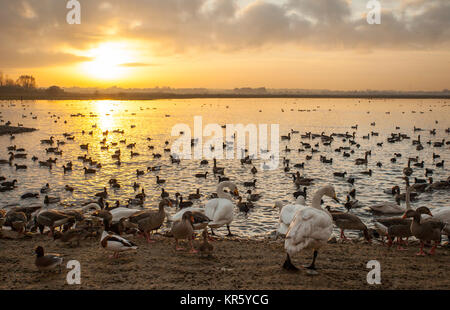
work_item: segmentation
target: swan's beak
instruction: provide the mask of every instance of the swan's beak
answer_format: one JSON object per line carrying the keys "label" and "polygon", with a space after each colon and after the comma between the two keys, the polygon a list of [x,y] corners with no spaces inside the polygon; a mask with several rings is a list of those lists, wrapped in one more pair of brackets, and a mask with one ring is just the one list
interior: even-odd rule
{"label": "swan's beak", "polygon": [[337,198],[336,193],[333,198],[333,200],[334,200],[338,203],[340,203],[339,199]]}
{"label": "swan's beak", "polygon": [[402,217],[402,219],[405,219],[406,217],[406,212]]}
{"label": "swan's beak", "polygon": [[194,217],[192,216],[190,217],[191,223],[194,223]]}

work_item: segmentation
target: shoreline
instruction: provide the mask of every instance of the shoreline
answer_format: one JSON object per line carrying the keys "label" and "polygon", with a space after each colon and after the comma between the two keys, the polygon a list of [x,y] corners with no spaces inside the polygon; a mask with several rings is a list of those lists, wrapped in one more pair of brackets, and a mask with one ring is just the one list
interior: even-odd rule
{"label": "shoreline", "polygon": [[[184,251],[174,251],[174,239],[159,235],[155,235],[156,243],[147,244],[143,238],[124,236],[138,245],[138,250],[131,252],[121,253],[118,259],[108,258],[111,253],[101,248],[98,240],[83,240],[79,247],[69,247],[54,241],[46,235],[35,234],[32,238],[7,240],[0,238],[0,289],[91,289],[102,290],[106,289],[121,290],[127,289],[150,290],[156,289],[169,290],[175,289],[206,290],[257,290],[342,289],[346,290],[355,289],[361,290],[374,289],[450,289],[449,247],[438,247],[436,256],[415,257],[418,247],[415,241],[411,241],[406,251],[397,251],[394,247],[390,249],[376,242],[370,245],[358,240],[351,243],[329,243],[319,254],[317,261],[319,275],[313,276],[307,275],[304,269],[296,273],[287,272],[280,267],[285,259],[284,240],[262,240],[231,238],[218,239],[212,242],[214,249],[212,258],[200,258],[198,254],[190,254]],[[38,245],[42,245],[47,253],[60,253],[64,258],[62,272],[39,273],[34,265],[34,257],[31,252]],[[64,265],[73,258],[81,263],[81,285],[68,285],[65,280],[68,270]],[[366,265],[369,260],[378,260],[381,265],[381,285],[369,285],[366,280],[369,270]],[[293,257],[293,263],[299,267],[310,262],[312,253],[304,252]],[[194,246],[198,246],[201,242],[198,237],[194,242]]]}
{"label": "shoreline", "polygon": [[36,131],[39,130],[35,128],[23,127],[12,126],[0,125],[0,137],[1,135],[12,134],[17,134]]}
{"label": "shoreline", "polygon": [[173,99],[228,99],[265,99],[287,98],[298,99],[325,99],[329,98],[346,99],[450,99],[450,94],[446,93],[441,95],[435,94],[425,94],[421,95],[417,94],[186,94],[164,93],[128,93],[106,94],[100,94],[66,93],[59,95],[51,95],[43,93],[33,93],[29,94],[0,94],[0,100],[47,100],[51,101],[56,100],[150,100]]}

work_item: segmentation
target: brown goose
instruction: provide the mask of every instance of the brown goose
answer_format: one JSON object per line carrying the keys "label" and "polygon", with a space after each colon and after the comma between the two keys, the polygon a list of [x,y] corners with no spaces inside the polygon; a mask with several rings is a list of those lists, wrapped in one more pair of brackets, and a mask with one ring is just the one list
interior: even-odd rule
{"label": "brown goose", "polygon": [[39,229],[41,234],[42,234],[46,225],[50,228],[50,232],[53,237],[55,227],[59,227],[70,222],[70,223],[74,223],[75,222],[75,218],[73,217],[56,210],[48,210],[46,211],[40,212],[38,216],[36,218],[37,225]]}
{"label": "brown goose", "polygon": [[26,228],[27,220],[26,214],[24,212],[20,212],[11,210],[6,213],[5,217],[5,221],[4,225],[7,226],[11,227],[11,229],[20,233],[24,232]]}
{"label": "brown goose", "polygon": [[370,244],[371,238],[368,232],[367,226],[361,221],[359,217],[351,213],[346,213],[339,211],[332,211],[328,205],[326,209],[327,209],[332,216],[334,224],[341,230],[340,238],[343,240],[348,240],[343,232],[347,229],[354,230],[359,230],[363,232],[365,238]]}
{"label": "brown goose", "polygon": [[[425,254],[423,250],[424,243],[427,241],[434,241],[434,244],[429,254],[434,256],[436,247],[440,243],[442,231],[446,225],[444,223],[439,221],[423,220],[421,222],[421,217],[420,213],[414,210],[408,210],[403,216],[402,218],[413,218],[410,228],[412,233],[416,238],[420,240],[421,245],[420,250],[416,255],[424,256]],[[428,210],[427,214],[432,216],[431,212]]]}
{"label": "brown goose", "polygon": [[164,206],[172,206],[172,203],[167,199],[163,199],[159,204],[159,209],[157,212],[153,211],[148,211],[138,212],[134,214],[129,218],[130,222],[138,225],[139,230],[143,233],[146,238],[148,243],[153,242],[150,238],[150,231],[159,229],[162,225],[166,216]]}
{"label": "brown goose", "polygon": [[206,228],[202,231],[203,241],[199,248],[199,250],[201,257],[205,256],[210,257],[212,256],[213,249],[213,245],[211,245],[208,241],[208,233]]}
{"label": "brown goose", "polygon": [[184,248],[179,247],[178,242],[179,239],[187,239],[189,242],[191,248],[190,253],[197,253],[198,251],[194,249],[192,243],[192,239],[194,232],[193,224],[194,222],[194,217],[190,211],[186,211],[183,215],[181,220],[174,223],[171,230],[172,235],[175,239],[176,243],[175,247],[177,251],[180,250],[184,250]]}

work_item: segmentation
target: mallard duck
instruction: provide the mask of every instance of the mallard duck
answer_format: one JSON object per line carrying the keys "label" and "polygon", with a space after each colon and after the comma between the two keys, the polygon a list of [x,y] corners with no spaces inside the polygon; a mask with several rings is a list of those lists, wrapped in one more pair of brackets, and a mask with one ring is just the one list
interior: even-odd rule
{"label": "mallard duck", "polygon": [[157,212],[153,211],[144,211],[136,213],[129,217],[130,222],[138,225],[139,230],[143,233],[146,238],[148,243],[154,242],[150,237],[150,233],[151,231],[159,229],[162,225],[166,216],[164,206],[172,206],[172,203],[168,199],[164,199],[159,203],[159,207]]}
{"label": "mallard duck", "polygon": [[250,201],[242,202],[242,198],[240,195],[238,198],[238,203],[236,204],[239,209],[239,211],[246,213],[247,213],[255,206]]}
{"label": "mallard duck", "polygon": [[250,202],[255,202],[259,200],[262,196],[261,194],[257,193],[252,193],[251,189],[247,190],[247,200]]}
{"label": "mallard duck", "polygon": [[48,193],[50,190],[49,183],[45,183],[47,184],[43,186],[40,190],[41,193]]}
{"label": "mallard duck", "polygon": [[193,224],[194,218],[191,212],[187,210],[183,215],[181,220],[176,222],[172,225],[171,232],[176,242],[175,247],[176,251],[185,249],[178,246],[178,240],[183,239],[187,239],[189,242],[191,248],[190,253],[197,253],[198,251],[194,249],[192,242],[192,238],[194,231]]}
{"label": "mallard duck", "polygon": [[35,262],[36,267],[41,271],[46,271],[54,269],[59,266],[59,270],[61,273],[61,265],[63,261],[63,258],[58,254],[50,254],[44,255],[44,250],[42,246],[38,246],[35,250],[36,257]]}
{"label": "mallard duck", "polygon": [[285,249],[287,254],[286,259],[282,267],[287,270],[294,271],[299,270],[292,263],[290,257],[304,249],[310,249],[314,250],[312,263],[307,268],[311,274],[317,274],[315,263],[319,249],[326,244],[332,233],[333,223],[331,214],[327,211],[322,209],[320,205],[322,197],[325,195],[332,198],[338,202],[335,191],[333,186],[327,185],[318,190],[313,197],[311,207],[301,208],[296,214],[289,227],[285,241]]}
{"label": "mallard duck", "polygon": [[59,197],[50,197],[47,195],[45,195],[44,202],[46,204],[50,204],[57,203],[61,201],[61,198]]}
{"label": "mallard duck", "polygon": [[113,257],[118,258],[119,253],[122,252],[126,251],[135,250],[138,248],[134,243],[128,240],[117,235],[111,234],[105,231],[103,231],[100,242],[102,247],[106,249],[106,250],[113,251],[114,253]]}
{"label": "mallard duck", "polygon": [[225,192],[224,189],[226,187],[232,191],[234,195],[238,196],[239,194],[236,186],[233,182],[228,181],[219,183],[217,188],[217,192],[218,198],[214,198],[208,201],[205,205],[205,215],[213,221],[208,224],[211,229],[213,236],[214,234],[213,229],[226,225],[228,230],[228,236],[232,236],[230,229],[230,224],[233,220],[234,217],[233,212],[235,206],[231,200],[232,198],[231,194]]}

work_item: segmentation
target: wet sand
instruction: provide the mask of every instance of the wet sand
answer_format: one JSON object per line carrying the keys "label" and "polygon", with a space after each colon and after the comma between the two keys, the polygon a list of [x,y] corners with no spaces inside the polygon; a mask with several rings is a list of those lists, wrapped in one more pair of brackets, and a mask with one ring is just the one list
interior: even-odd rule
{"label": "wet sand", "polygon": [[[136,252],[121,253],[119,259],[109,258],[111,253],[102,248],[97,240],[84,240],[79,247],[72,248],[51,240],[48,236],[36,235],[32,238],[16,240],[0,239],[0,289],[111,289],[115,290],[130,289],[219,289],[227,290],[264,289],[437,289],[450,289],[450,249],[446,247],[439,247],[435,256],[418,257],[414,255],[418,249],[417,244],[410,244],[407,251],[398,251],[376,243],[369,245],[363,242],[353,243],[337,243],[329,244],[319,253],[317,264],[319,275],[313,276],[307,275],[304,269],[296,273],[289,273],[281,268],[285,255],[282,240],[251,240],[227,239],[214,241],[214,254],[212,258],[200,258],[198,254],[175,251],[173,239],[160,235],[156,236],[157,242],[148,245],[142,238],[132,236],[128,239],[136,242],[139,247]],[[64,258],[64,267],[61,272],[41,273],[35,268],[32,252],[37,245],[42,245],[47,253],[60,253]],[[67,285],[65,278],[69,269],[65,269],[65,264],[74,258],[81,263],[81,285]],[[381,263],[381,285],[368,285],[366,279],[368,270],[365,263],[375,259]],[[293,258],[293,263],[299,267],[310,262],[312,253],[302,253]],[[194,244],[199,245],[200,241],[196,240]]]}

